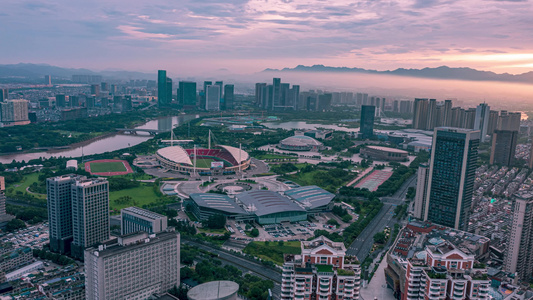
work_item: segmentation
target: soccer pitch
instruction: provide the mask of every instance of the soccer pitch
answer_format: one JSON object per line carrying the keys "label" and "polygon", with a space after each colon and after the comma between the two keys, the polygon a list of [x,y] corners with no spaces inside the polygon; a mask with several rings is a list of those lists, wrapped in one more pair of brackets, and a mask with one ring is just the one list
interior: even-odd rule
{"label": "soccer pitch", "polygon": [[96,173],[115,172],[126,172],[127,170],[123,163],[121,162],[99,162],[95,163],[91,163],[90,166],[91,173]]}
{"label": "soccer pitch", "polygon": [[[216,161],[213,159],[208,158],[205,158],[201,159],[197,159],[196,162],[196,167],[199,168],[211,168],[211,162]],[[193,160],[193,165],[194,163],[194,158]]]}

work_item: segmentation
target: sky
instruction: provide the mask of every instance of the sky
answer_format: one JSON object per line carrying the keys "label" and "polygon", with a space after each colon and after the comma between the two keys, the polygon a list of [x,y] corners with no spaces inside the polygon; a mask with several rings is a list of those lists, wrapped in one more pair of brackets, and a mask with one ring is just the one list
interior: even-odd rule
{"label": "sky", "polygon": [[0,63],[44,63],[64,67],[87,68],[95,70],[116,69],[150,72],[159,69],[168,69],[170,74],[200,75],[219,70],[237,74],[258,72],[266,68],[279,68],[318,64],[385,70],[400,68],[419,68],[446,65],[452,67],[468,67],[500,73],[508,72],[514,74],[533,71],[533,4],[527,0],[373,0],[365,1],[343,0],[146,0],[99,0],[83,1],[61,0],[3,0],[0,15]]}

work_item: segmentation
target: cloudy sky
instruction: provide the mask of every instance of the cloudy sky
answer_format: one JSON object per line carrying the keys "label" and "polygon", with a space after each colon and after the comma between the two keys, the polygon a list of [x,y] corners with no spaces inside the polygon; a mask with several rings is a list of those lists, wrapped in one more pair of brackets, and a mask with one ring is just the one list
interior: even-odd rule
{"label": "cloudy sky", "polygon": [[442,65],[457,67],[468,67],[499,72],[521,73],[533,70],[533,4],[526,0],[392,0],[388,1],[306,0],[101,0],[82,1],[61,0],[2,0],[0,15],[0,63],[16,63],[20,62],[45,63],[66,67],[83,67],[97,70],[120,69],[150,71],[163,68],[175,74],[182,73],[195,75],[225,68],[234,73],[251,73],[267,68],[278,68],[317,64],[378,69],[434,67]]}

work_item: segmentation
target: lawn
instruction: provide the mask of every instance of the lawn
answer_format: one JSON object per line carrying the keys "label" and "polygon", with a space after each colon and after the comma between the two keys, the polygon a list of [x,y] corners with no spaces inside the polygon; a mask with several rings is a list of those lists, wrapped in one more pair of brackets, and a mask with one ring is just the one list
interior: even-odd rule
{"label": "lawn", "polygon": [[95,173],[114,172],[126,172],[127,170],[123,163],[121,162],[102,162],[98,163],[91,163],[90,165],[91,173]]}
{"label": "lawn", "polygon": [[284,254],[301,254],[301,244],[299,241],[283,242],[283,245],[281,247],[279,242],[254,242],[249,243],[243,251],[245,253],[253,255],[262,259],[269,260],[281,266],[284,262]]}
{"label": "lawn", "polygon": [[[213,159],[208,158],[204,158],[202,159],[196,159],[196,167],[199,168],[211,168],[211,162],[216,161]],[[194,164],[194,159],[193,162]]]}
{"label": "lawn", "polygon": [[[13,189],[13,193],[15,193],[19,191],[23,193],[27,193],[26,187],[27,188],[34,183],[38,183],[38,178],[40,173],[36,172],[24,176],[22,182],[20,183],[14,184],[12,185]],[[31,194],[36,198],[45,199],[47,195],[41,194],[36,194],[28,193]]]}
{"label": "lawn", "polygon": [[[141,207],[144,205],[151,204],[160,201],[158,196],[155,193],[151,184],[149,185],[145,184],[141,184],[141,186],[133,188],[121,190],[120,191],[110,192],[110,209],[117,210],[128,207],[133,206]],[[120,197],[122,199],[117,201]]]}

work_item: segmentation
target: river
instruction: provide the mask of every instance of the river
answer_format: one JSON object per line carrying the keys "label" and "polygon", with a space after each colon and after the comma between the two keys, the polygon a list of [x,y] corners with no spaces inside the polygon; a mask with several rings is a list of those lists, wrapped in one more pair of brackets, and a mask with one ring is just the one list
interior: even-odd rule
{"label": "river", "polygon": [[[140,133],[137,135],[124,135],[119,133],[88,142],[75,148],[56,150],[52,150],[40,152],[3,155],[0,156],[0,163],[11,163],[13,160],[18,161],[28,161],[32,159],[56,157],[62,156],[65,157],[80,157],[86,155],[98,154],[127,148],[139,144],[152,138],[148,133]],[[174,126],[178,126],[199,117],[199,115],[178,115],[180,116],[166,117],[150,121],[134,128],[139,129],[153,129],[165,131],[169,131]]]}

